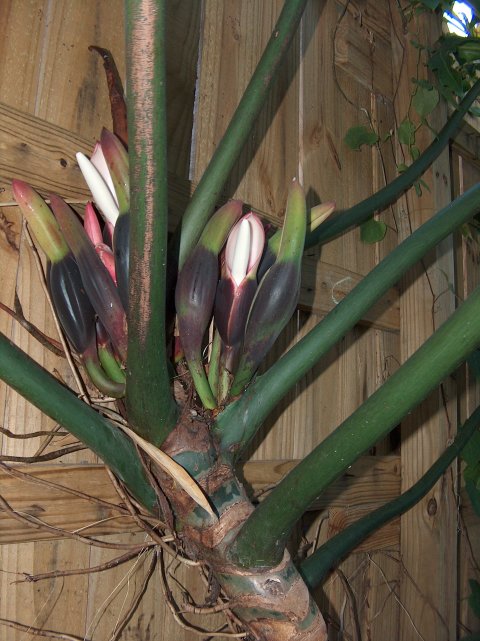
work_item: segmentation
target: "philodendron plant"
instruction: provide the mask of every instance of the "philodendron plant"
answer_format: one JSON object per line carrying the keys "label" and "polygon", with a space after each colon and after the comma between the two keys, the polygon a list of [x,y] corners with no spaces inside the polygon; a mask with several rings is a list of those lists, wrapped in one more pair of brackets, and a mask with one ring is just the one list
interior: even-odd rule
{"label": "philodendron plant", "polygon": [[[118,109],[113,134],[105,130],[90,159],[80,154],[77,159],[96,205],[87,205],[83,223],[58,194],[49,196],[49,206],[28,184],[15,179],[12,192],[49,264],[48,281],[51,298],[68,343],[98,391],[118,401],[118,413],[97,411],[78,398],[7,339],[0,335],[0,375],[6,382],[86,444],[104,460],[132,496],[138,509],[159,517],[171,531],[176,549],[187,557],[204,560],[220,585],[222,597],[249,638],[265,641],[320,641],[327,638],[325,623],[310,593],[331,568],[375,528],[409,508],[431,487],[480,424],[477,410],[429,473],[405,495],[340,533],[296,568],[286,549],[292,529],[313,500],[361,454],[386,434],[480,344],[480,291],[475,291],[444,324],[393,376],[307,457],[255,509],[238,478],[238,461],[263,422],[285,395],[417,260],[480,210],[480,186],[472,189],[432,218],[389,254],[335,309],[270,368],[258,375],[259,367],[296,308],[304,247],[320,244],[369,218],[414,184],[442,150],[480,91],[480,82],[470,90],[430,147],[400,176],[377,194],[337,216],[332,202],[307,210],[302,184],[292,176],[282,229],[266,230],[260,218],[235,199],[219,206],[219,195],[257,117],[302,14],[306,0],[287,0],[260,63],[173,237],[168,242],[165,92],[165,9],[163,0],[127,0],[128,108]],[[128,127],[120,118],[128,112]]]}

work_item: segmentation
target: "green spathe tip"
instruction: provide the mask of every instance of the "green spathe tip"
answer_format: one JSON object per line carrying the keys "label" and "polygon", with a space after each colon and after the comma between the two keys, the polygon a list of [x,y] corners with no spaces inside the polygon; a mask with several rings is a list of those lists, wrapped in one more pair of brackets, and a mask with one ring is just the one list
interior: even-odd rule
{"label": "green spathe tip", "polygon": [[52,263],[56,263],[60,261],[69,253],[69,249],[58,223],[49,207],[40,195],[27,183],[16,179],[12,181],[12,190],[14,197],[29,225],[39,245],[48,258]]}
{"label": "green spathe tip", "polygon": [[307,219],[305,196],[303,188],[295,178],[291,184],[288,195],[285,217],[280,243],[277,260],[282,262],[293,261],[300,263],[302,258],[305,240]]}
{"label": "green spathe tip", "polygon": [[230,200],[218,210],[213,215],[205,227],[199,240],[198,244],[218,255],[226,241],[227,237],[235,223],[241,218],[243,203],[238,200]]}
{"label": "green spathe tip", "polygon": [[117,136],[105,128],[103,128],[101,133],[100,144],[113,185],[119,208],[119,216],[128,212],[130,207],[130,188],[129,167],[128,154],[123,144]]}

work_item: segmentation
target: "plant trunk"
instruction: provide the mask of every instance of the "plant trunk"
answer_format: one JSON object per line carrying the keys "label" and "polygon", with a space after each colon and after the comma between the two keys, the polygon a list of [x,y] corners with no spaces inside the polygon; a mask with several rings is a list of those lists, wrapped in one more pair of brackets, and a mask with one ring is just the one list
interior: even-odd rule
{"label": "plant trunk", "polygon": [[325,623],[304,582],[286,550],[281,562],[274,568],[256,567],[244,568],[232,563],[228,556],[229,549],[239,530],[254,508],[231,465],[221,460],[207,421],[201,421],[196,417],[186,417],[185,412],[181,421],[163,444],[162,449],[187,469],[203,489],[219,519],[214,519],[201,508],[184,492],[179,489],[174,480],[157,468],[151,468],[167,500],[171,513],[163,517],[172,524],[186,554],[193,559],[206,561],[231,604],[230,608],[243,624],[253,639],[260,641],[325,641],[327,636]]}

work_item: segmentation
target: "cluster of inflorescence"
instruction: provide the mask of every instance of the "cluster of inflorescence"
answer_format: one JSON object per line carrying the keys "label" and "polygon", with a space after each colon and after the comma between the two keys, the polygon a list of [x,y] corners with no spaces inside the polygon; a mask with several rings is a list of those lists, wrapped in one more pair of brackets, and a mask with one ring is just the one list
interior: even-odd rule
{"label": "cluster of inflorescence", "polygon": [[39,245],[48,259],[47,282],[52,302],[63,330],[73,350],[79,357],[90,379],[101,393],[118,399],[125,394],[125,368],[127,352],[127,333],[126,310],[128,286],[129,192],[128,154],[120,140],[112,133],[104,129],[90,160],[81,153],[77,154],[77,160],[103,220],[102,226],[92,203],[86,205],[83,226],[74,210],[57,195],[49,195],[49,206],[31,186],[19,179],[12,182],[13,194]]}
{"label": "cluster of inflorescence", "polygon": [[[283,227],[275,231],[267,241],[264,227],[259,217],[251,211],[243,215],[243,203],[234,200],[227,203],[213,215],[179,274],[176,291],[176,304],[178,328],[182,349],[198,394],[205,408],[213,409],[225,402],[228,397],[239,395],[250,381],[276,339],[296,308],[300,288],[301,264],[307,226],[307,214],[303,189],[297,181],[293,181],[289,193]],[[327,203],[312,210],[310,225],[317,226],[333,211],[334,203]],[[213,337],[206,371],[203,355],[204,337],[213,317]]]}
{"label": "cluster of inflorescence", "polygon": [[[295,309],[300,287],[301,262],[307,225],[307,216],[304,193],[298,181],[293,181],[289,193],[283,227],[274,231],[267,240],[262,220],[253,212],[244,213],[243,203],[231,200],[213,214],[178,275],[175,296],[178,335],[174,358],[186,360],[198,396],[205,408],[212,410],[243,391]],[[56,195],[50,196],[48,205],[32,187],[16,179],[12,184],[14,196],[48,260],[47,280],[52,301],[64,332],[94,385],[104,394],[118,398],[124,395],[127,352],[127,329],[130,207],[128,154],[122,143],[115,135],[104,129],[90,159],[78,152],[77,161],[93,196],[95,206],[87,202],[82,225],[78,216],[66,202]],[[309,224],[313,230],[334,210],[333,202],[311,209]],[[213,340],[205,357],[205,337],[209,326]]]}

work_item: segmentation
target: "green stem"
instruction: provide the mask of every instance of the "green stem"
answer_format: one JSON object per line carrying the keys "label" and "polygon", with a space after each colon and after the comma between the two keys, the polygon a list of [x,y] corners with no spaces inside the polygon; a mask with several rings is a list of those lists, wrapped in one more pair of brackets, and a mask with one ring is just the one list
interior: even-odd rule
{"label": "green stem", "polygon": [[464,117],[480,92],[480,80],[478,80],[461,101],[457,108],[430,146],[402,173],[390,183],[371,196],[358,203],[352,207],[330,217],[314,231],[307,234],[305,245],[307,248],[317,244],[323,244],[346,231],[350,228],[359,225],[367,220],[374,212],[382,210],[395,201],[399,196],[413,185],[438,157],[461,124]]}
{"label": "green stem", "polygon": [[281,557],[292,528],[315,498],[359,456],[382,438],[401,421],[404,416],[415,407],[480,344],[480,325],[477,321],[480,313],[480,286],[469,297],[441,327],[374,393],[347,419],[289,473],[260,505],[242,527],[231,551],[232,558],[243,565],[250,566],[264,565],[273,567]]}
{"label": "green stem", "polygon": [[215,331],[214,335],[209,364],[208,380],[213,394],[218,400],[219,378],[220,357],[222,345],[222,342],[218,331]]}
{"label": "green stem", "polygon": [[166,349],[165,313],[167,221],[167,185],[165,53],[165,0],[126,0],[129,150],[131,195],[128,361],[127,384],[127,407],[129,419],[135,429],[146,439],[158,446],[163,442],[175,425],[177,417],[177,407],[171,392]]}
{"label": "green stem", "polygon": [[451,232],[471,218],[480,208],[480,185],[477,185],[443,209],[398,246],[376,267],[312,330],[280,359],[264,374],[258,377],[247,389],[241,398],[227,407],[217,418],[216,429],[220,433],[224,452],[237,455],[248,445],[263,421],[285,395],[365,314],[382,295],[399,280],[402,274]]}
{"label": "green stem", "polygon": [[205,171],[182,218],[179,254],[179,267],[183,265],[191,250],[196,243],[219,198],[222,189],[250,134],[252,128],[264,104],[270,88],[285,54],[295,33],[307,0],[286,0],[266,48],[232,118]]}
{"label": "green stem", "polygon": [[421,500],[435,484],[448,467],[460,453],[471,437],[480,426],[480,406],[474,412],[460,429],[454,441],[420,479],[408,490],[398,497],[353,523],[344,530],[330,539],[313,554],[301,563],[300,571],[308,586],[313,589],[323,581],[329,571],[371,534],[392,519],[403,514]]}
{"label": "green stem", "polygon": [[55,421],[62,425],[97,454],[127,486],[134,496],[151,511],[155,508],[156,496],[146,478],[134,445],[127,436],[88,405],[76,397],[73,393],[4,336],[0,333],[0,378]]}

